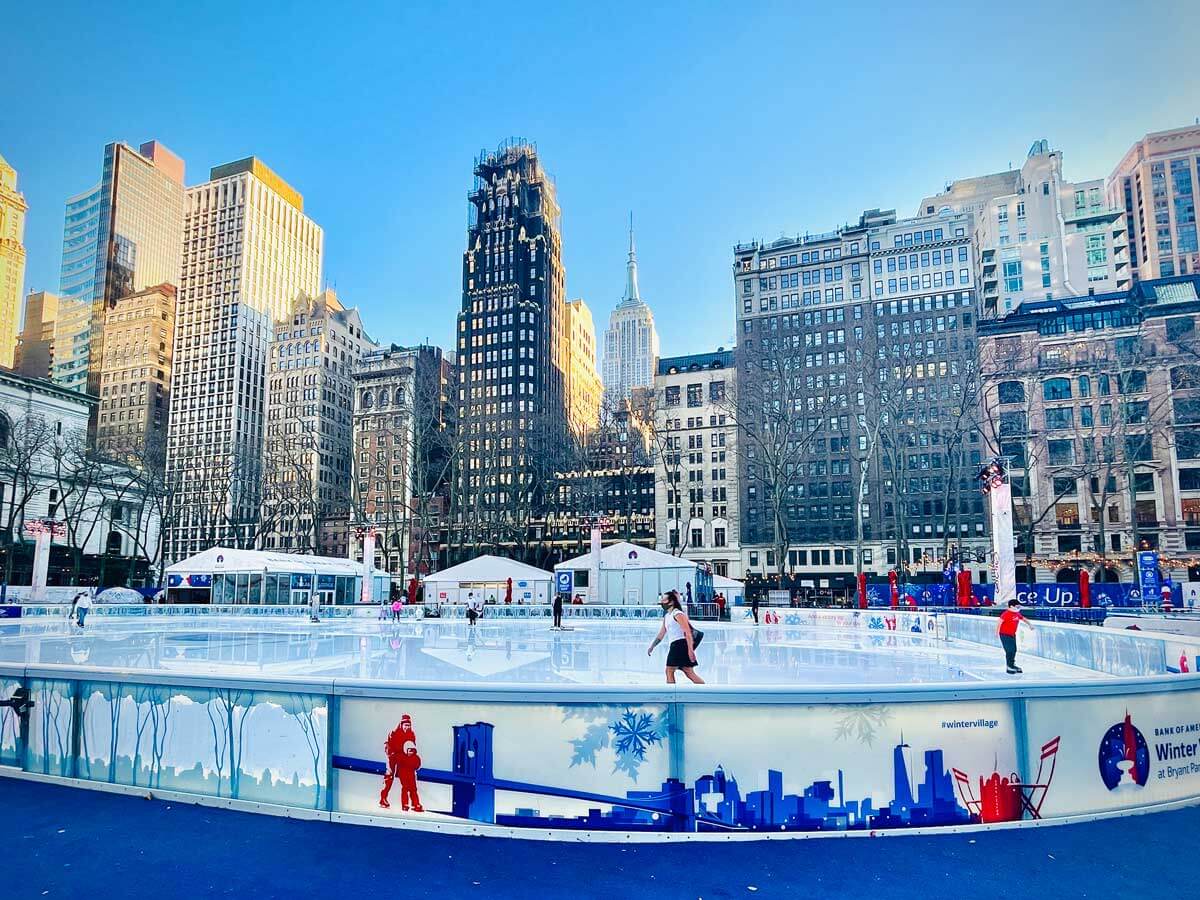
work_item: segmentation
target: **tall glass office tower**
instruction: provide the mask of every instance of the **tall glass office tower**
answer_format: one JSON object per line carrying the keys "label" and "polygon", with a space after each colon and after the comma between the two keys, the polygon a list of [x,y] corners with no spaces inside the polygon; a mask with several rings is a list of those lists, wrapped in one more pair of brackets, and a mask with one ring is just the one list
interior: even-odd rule
{"label": "tall glass office tower", "polygon": [[[155,140],[141,145],[137,150],[124,143],[109,143],[105,148],[99,185],[67,200],[60,285],[62,327],[55,330],[56,357],[52,378],[65,386],[95,393],[98,389],[100,346],[105,310],[122,297],[158,284],[179,285],[184,197],[184,162]],[[90,316],[78,308],[79,303],[90,306]]]}

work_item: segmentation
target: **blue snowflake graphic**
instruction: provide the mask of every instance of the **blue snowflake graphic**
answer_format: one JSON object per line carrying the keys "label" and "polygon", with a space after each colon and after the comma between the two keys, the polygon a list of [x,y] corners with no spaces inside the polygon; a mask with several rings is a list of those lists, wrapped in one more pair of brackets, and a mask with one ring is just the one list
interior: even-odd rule
{"label": "blue snowflake graphic", "polygon": [[569,740],[573,750],[570,766],[586,765],[597,766],[597,755],[600,750],[611,748],[614,755],[614,772],[623,772],[635,781],[649,749],[663,743],[668,731],[665,711],[658,714],[633,708],[598,707],[564,709],[564,721],[578,717],[587,721],[583,736]]}
{"label": "blue snowflake graphic", "polygon": [[625,771],[632,778],[636,779],[638,769],[645,758],[647,748],[662,743],[665,734],[660,722],[655,721],[655,717],[648,713],[641,713],[627,709],[618,719],[610,724],[609,728],[613,735],[616,754],[616,762],[613,771]]}

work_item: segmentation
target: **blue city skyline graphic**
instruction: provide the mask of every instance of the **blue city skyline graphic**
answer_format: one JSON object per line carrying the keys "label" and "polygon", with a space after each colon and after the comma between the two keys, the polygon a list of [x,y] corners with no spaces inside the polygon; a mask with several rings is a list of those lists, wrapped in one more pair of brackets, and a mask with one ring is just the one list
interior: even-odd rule
{"label": "blue city skyline graphic", "polygon": [[[666,778],[656,790],[629,790],[623,796],[607,795],[558,786],[534,784],[497,777],[494,770],[493,725],[484,721],[453,726],[452,770],[423,767],[418,771],[418,781],[451,786],[451,816],[476,822],[519,827],[633,831],[841,831],[965,824],[978,819],[960,804],[940,747],[923,751],[924,776],[916,783],[911,780],[906,752],[912,749],[902,736],[892,751],[892,797],[880,805],[872,795],[848,800],[845,770],[838,768],[835,780],[814,780],[799,793],[784,793],[784,771],[768,768],[765,788],[743,792],[735,775],[719,763],[713,772],[699,776],[690,787],[678,778]],[[548,814],[533,806],[516,806],[512,812],[497,812],[496,795],[499,791],[544,796],[597,804],[580,815]],[[382,776],[386,770],[383,762],[334,755],[335,768]]]}

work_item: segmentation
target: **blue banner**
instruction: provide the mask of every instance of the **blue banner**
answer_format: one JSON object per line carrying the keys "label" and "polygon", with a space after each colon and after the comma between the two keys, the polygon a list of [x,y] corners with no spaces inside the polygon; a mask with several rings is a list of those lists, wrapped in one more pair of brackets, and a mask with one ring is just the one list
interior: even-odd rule
{"label": "blue banner", "polygon": [[1137,556],[1137,562],[1138,578],[1141,590],[1141,596],[1151,603],[1157,597],[1160,591],[1160,583],[1158,566],[1159,558],[1157,551],[1138,551]]}
{"label": "blue banner", "polygon": [[[1046,608],[1078,608],[1080,604],[1078,584],[1073,583],[1017,583],[1016,598],[1026,606]],[[957,605],[957,596],[954,586],[945,584],[914,585],[914,583],[898,586],[900,607],[952,607]],[[1137,584],[1103,584],[1093,583],[1090,587],[1091,606],[1098,607],[1135,608],[1143,605],[1142,593]],[[874,607],[890,607],[890,590],[888,584],[870,584],[867,589],[869,606]],[[972,584],[973,602],[982,605],[992,605],[995,597],[995,584]],[[1147,603],[1158,604],[1159,598],[1157,593],[1149,596]],[[1176,601],[1181,602],[1176,589]]]}
{"label": "blue banner", "polygon": [[556,585],[556,592],[560,594],[571,594],[573,590],[573,572],[569,570],[560,570],[555,573]]}

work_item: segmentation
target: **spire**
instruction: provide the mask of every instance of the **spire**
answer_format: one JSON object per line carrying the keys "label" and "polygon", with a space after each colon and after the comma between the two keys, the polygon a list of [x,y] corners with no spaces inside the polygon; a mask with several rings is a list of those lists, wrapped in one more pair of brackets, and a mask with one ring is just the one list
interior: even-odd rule
{"label": "spire", "polygon": [[633,227],[633,215],[630,211],[629,244],[629,251],[627,265],[627,285],[623,302],[630,303],[640,302],[637,278],[637,263]]}

